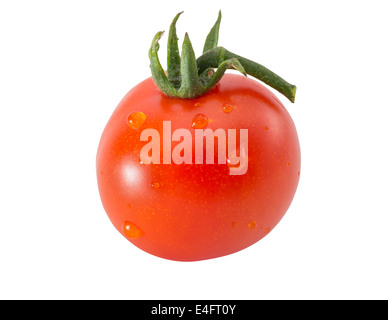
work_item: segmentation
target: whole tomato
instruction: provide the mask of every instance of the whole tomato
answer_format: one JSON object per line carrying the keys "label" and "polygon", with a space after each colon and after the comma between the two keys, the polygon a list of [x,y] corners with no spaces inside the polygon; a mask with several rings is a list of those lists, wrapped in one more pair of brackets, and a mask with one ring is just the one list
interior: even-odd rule
{"label": "whole tomato", "polygon": [[[225,61],[215,63],[205,55],[215,56],[221,50],[227,62],[227,68],[234,68],[252,74],[252,62],[216,46],[220,16],[208,37],[203,56],[196,60],[190,59],[191,66],[195,61],[195,71],[201,84],[214,80],[220,70],[224,76],[204,91],[196,89],[183,92],[178,89],[185,85],[184,55],[188,56],[187,49],[183,48],[180,68],[181,78],[158,73],[159,63],[152,65],[158,47],[157,43],[160,33],[154,40],[150,51],[151,65],[154,78],[148,78],[129,91],[113,113],[103,132],[97,154],[97,172],[99,191],[103,205],[112,223],[121,234],[136,246],[149,253],[167,259],[183,261],[203,260],[231,254],[254,244],[266,235],[276,226],[291,204],[298,184],[300,172],[300,150],[296,128],[289,114],[280,101],[272,92],[255,80],[239,75],[223,73],[221,64]],[[178,15],[171,24],[169,48],[174,48],[175,25]],[[284,94],[288,83],[280,81],[280,85],[275,88]],[[169,73],[174,74],[171,59]],[[188,36],[185,45],[191,50]],[[290,89],[295,95],[295,87],[291,85]]]}

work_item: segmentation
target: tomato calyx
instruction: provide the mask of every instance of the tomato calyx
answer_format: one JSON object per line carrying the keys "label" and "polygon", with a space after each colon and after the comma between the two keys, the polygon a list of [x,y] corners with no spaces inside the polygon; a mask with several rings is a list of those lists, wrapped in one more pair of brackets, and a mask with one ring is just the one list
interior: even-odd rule
{"label": "tomato calyx", "polygon": [[296,86],[289,83],[276,74],[265,67],[255,62],[235,54],[218,45],[219,31],[221,19],[221,11],[220,11],[216,22],[210,31],[206,39],[202,55],[197,60],[187,32],[183,42],[181,55],[179,54],[178,39],[176,32],[176,23],[180,16],[183,12],[178,13],[173,20],[170,26],[167,48],[167,73],[162,67],[158,57],[159,43],[164,31],[158,32],[154,37],[149,51],[150,65],[153,78],[155,83],[166,96],[187,99],[192,99],[201,96],[215,86],[221,79],[227,69],[235,69],[245,76],[250,75],[270,86],[288,98],[291,102],[295,102]]}
{"label": "tomato calyx", "polygon": [[[171,97],[177,97],[187,99],[195,98],[202,95],[216,85],[220,80],[227,69],[232,68],[239,71],[246,77],[246,72],[236,57],[220,62],[215,72],[213,67],[205,68],[199,75],[195,54],[187,32],[185,36],[183,43],[181,56],[179,55],[178,40],[176,33],[176,23],[181,13],[176,15],[170,27],[167,53],[167,74],[165,74],[158,57],[159,41],[164,32],[158,32],[153,39],[149,54],[153,78],[156,84],[162,92]],[[218,29],[213,29],[209,34],[205,44],[205,51],[216,46],[218,37]],[[216,25],[220,23],[220,18],[216,21]]]}

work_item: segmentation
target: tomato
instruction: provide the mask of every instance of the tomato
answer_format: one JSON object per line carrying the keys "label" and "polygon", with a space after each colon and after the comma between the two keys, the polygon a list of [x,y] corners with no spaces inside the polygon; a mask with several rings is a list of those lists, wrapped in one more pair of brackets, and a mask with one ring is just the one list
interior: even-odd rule
{"label": "tomato", "polygon": [[[181,56],[177,44],[176,23],[182,12],[176,15],[169,29],[167,72],[162,68],[158,58],[159,42],[163,32],[158,32],[153,39],[149,53],[152,77],[140,83],[127,94],[115,110],[103,132],[97,154],[97,171],[99,191],[103,205],[112,223],[120,233],[137,247],[156,256],[177,261],[195,261],[219,257],[239,251],[257,242],[274,228],[290,206],[298,184],[300,169],[300,151],[297,133],[292,119],[280,101],[271,91],[255,80],[247,78],[248,74],[264,82],[294,102],[296,87],[263,66],[233,53],[217,45],[221,14],[207,36],[202,56],[196,59],[188,34],[184,38]],[[245,76],[225,74],[226,69],[235,69]]]}
{"label": "tomato", "polygon": [[[234,74],[225,74],[218,84],[209,91],[194,99],[169,98],[158,89],[151,77],[130,90],[115,110],[103,132],[97,154],[97,173],[99,190],[103,206],[114,227],[135,246],[155,256],[178,261],[194,261],[220,257],[242,250],[262,239],[277,225],[291,204],[299,181],[301,156],[297,132],[291,117],[280,101],[271,91],[255,80]],[[236,146],[243,133],[247,133],[246,151],[238,148],[236,153],[246,164],[246,172],[233,172],[237,164],[217,157],[222,148],[221,138],[214,138],[214,163],[205,160],[211,144],[207,145],[207,139],[203,140],[202,148],[197,148],[196,130],[207,130],[225,132],[227,142],[234,128],[236,133]],[[142,137],[143,132],[158,132],[160,141],[155,138],[152,154],[154,162],[148,163],[141,156],[142,149],[151,142],[150,136]],[[191,155],[188,148],[183,149],[178,147],[184,139],[192,145]],[[163,159],[172,158],[167,152],[175,153],[175,158],[182,160],[164,164]],[[174,132],[186,133],[186,138],[178,134],[172,142]],[[203,163],[195,161],[202,150]],[[155,149],[159,141],[161,149],[159,156]],[[170,125],[171,133],[166,131],[165,123]]]}

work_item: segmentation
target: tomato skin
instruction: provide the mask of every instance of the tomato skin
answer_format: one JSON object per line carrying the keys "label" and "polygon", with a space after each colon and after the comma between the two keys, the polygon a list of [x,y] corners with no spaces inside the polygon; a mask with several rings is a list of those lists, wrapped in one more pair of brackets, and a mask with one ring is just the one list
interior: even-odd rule
{"label": "tomato skin", "polygon": [[[167,259],[181,261],[193,261],[215,258],[239,251],[259,241],[275,227],[290,206],[298,185],[300,169],[300,148],[295,126],[289,114],[277,97],[257,81],[237,75],[226,74],[215,88],[195,100],[168,98],[158,90],[151,78],[146,79],[131,90],[118,105],[105,128],[101,138],[97,154],[97,178],[102,203],[112,223],[120,233],[136,246],[149,253]],[[162,140],[162,121],[171,121],[172,131],[182,128],[190,129],[194,140],[194,130],[191,126],[193,117],[198,114],[206,115],[210,121],[206,127],[212,129],[248,129],[249,153],[248,172],[242,175],[229,175],[229,167],[225,164],[141,164],[139,153],[146,142],[140,140],[141,131],[151,127],[159,132]],[[147,118],[139,130],[128,126],[128,116],[135,112],[142,112]]]}

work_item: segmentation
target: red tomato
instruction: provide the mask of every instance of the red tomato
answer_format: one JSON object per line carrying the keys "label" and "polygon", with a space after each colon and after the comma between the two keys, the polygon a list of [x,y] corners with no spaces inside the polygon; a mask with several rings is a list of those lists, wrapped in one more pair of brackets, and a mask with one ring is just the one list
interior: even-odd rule
{"label": "red tomato", "polygon": [[[183,261],[194,261],[224,256],[241,250],[259,241],[275,227],[290,206],[298,184],[300,171],[300,151],[297,133],[291,117],[277,97],[257,81],[238,75],[226,74],[215,88],[195,99],[169,98],[159,91],[150,77],[130,91],[119,104],[110,119],[102,135],[97,155],[97,173],[99,190],[103,205],[111,221],[118,231],[137,247],[151,254],[167,259]],[[247,162],[248,166],[246,173],[231,174],[234,168],[226,161],[218,161],[218,145],[215,139],[214,163],[195,164],[195,128],[222,130],[228,135],[228,129],[248,130]],[[163,121],[171,121],[171,132],[180,129],[187,129],[191,134],[193,150],[192,155],[192,164],[163,163],[163,151],[160,155],[160,164],[141,162],[140,152],[149,141],[141,141],[140,136],[145,129],[155,129],[160,135],[160,144],[171,138],[163,133]],[[172,150],[181,142],[170,140]],[[207,147],[205,141],[202,154],[206,155]],[[177,149],[177,154],[182,155]]]}

